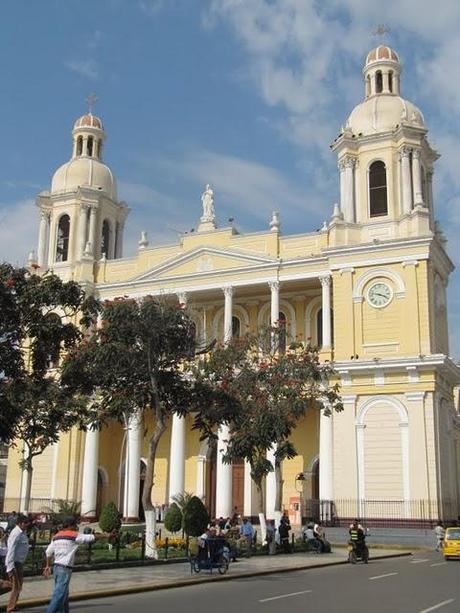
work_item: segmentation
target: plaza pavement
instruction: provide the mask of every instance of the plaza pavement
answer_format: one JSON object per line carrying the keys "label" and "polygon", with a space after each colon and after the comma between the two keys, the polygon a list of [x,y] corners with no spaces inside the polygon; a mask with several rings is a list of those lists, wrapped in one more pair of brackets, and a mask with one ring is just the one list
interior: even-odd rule
{"label": "plaza pavement", "polygon": [[[110,596],[181,587],[209,581],[225,581],[243,577],[257,576],[275,573],[343,564],[347,564],[347,549],[339,547],[330,554],[299,553],[290,555],[262,556],[255,556],[249,559],[241,559],[231,565],[227,574],[221,577],[215,570],[212,575],[205,571],[191,576],[189,563],[174,563],[137,567],[77,572],[73,574],[71,585],[71,600],[84,600],[97,597]],[[25,578],[20,601],[17,605],[21,608],[42,606],[48,602],[55,582],[39,577]],[[371,559],[378,559],[412,555],[408,551],[380,549],[371,549]],[[8,597],[5,595],[0,597],[0,602],[3,607]]]}

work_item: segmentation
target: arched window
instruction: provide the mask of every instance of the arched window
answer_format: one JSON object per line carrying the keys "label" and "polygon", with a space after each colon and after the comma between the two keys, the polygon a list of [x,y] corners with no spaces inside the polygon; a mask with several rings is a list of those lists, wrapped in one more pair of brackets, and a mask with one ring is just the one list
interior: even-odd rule
{"label": "arched window", "polygon": [[77,156],[81,156],[82,154],[83,144],[83,140],[82,136],[79,136],[77,140],[77,147],[76,152]]}
{"label": "arched window", "polygon": [[392,94],[393,92],[393,72],[389,70],[388,77],[389,90]]}
{"label": "arched window", "polygon": [[61,217],[59,221],[57,234],[56,255],[56,262],[64,262],[68,260],[69,239],[70,235],[70,216],[66,214]]}
{"label": "arched window", "polygon": [[87,142],[87,155],[91,157],[92,157],[93,153],[93,147],[94,141],[92,136],[89,136]]}
{"label": "arched window", "polygon": [[239,338],[241,333],[241,323],[239,318],[235,316],[232,316],[232,337],[235,338]]}
{"label": "arched window", "polygon": [[108,221],[104,219],[102,227],[101,246],[101,255],[105,254],[106,258],[109,258],[109,253],[110,231],[110,225]]}
{"label": "arched window", "polygon": [[383,82],[382,73],[381,71],[377,71],[376,74],[376,93],[381,93],[383,89]]}
{"label": "arched window", "polygon": [[366,97],[369,97],[371,94],[371,86],[370,75],[368,75],[366,81]]}
{"label": "arched window", "polygon": [[369,170],[369,203],[370,217],[384,216],[388,214],[387,197],[387,190],[386,169],[383,161],[377,161],[372,163]]}
{"label": "arched window", "polygon": [[286,329],[287,321],[286,316],[283,312],[279,312],[278,326],[279,326],[279,353],[285,353],[287,344],[287,333]]}

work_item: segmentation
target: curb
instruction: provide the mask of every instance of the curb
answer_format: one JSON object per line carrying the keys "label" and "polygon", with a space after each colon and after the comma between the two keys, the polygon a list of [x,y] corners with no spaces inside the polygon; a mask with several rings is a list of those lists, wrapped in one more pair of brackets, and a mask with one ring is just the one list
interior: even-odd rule
{"label": "curb", "polygon": [[[108,589],[91,592],[80,592],[72,594],[69,599],[72,602],[108,597],[150,592],[191,586],[209,582],[224,581],[229,581],[238,579],[305,570],[323,568],[348,564],[348,560],[341,560],[322,564],[305,564],[289,568],[281,567],[264,570],[235,573],[223,575],[218,574],[201,576],[200,578],[194,578],[178,580],[173,583],[138,585],[127,586],[123,588]],[[42,606],[49,603],[50,597],[24,600],[17,604],[17,608],[20,609]],[[405,557],[412,555],[410,551],[379,556],[374,560],[380,560],[392,558]]]}

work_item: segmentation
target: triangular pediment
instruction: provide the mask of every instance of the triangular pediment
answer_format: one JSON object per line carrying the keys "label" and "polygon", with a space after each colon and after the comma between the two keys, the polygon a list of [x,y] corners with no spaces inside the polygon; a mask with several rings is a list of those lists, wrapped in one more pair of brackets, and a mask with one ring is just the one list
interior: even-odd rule
{"label": "triangular pediment", "polygon": [[190,275],[213,273],[217,271],[228,271],[240,269],[249,269],[276,263],[276,258],[256,253],[237,250],[231,250],[223,248],[201,247],[174,257],[160,264],[136,277],[137,281],[155,280]]}

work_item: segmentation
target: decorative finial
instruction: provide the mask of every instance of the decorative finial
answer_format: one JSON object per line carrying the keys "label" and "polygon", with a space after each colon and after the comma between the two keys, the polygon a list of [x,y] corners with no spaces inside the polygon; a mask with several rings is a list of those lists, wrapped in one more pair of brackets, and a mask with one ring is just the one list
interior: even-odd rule
{"label": "decorative finial", "polygon": [[280,223],[279,212],[277,211],[273,211],[272,213],[272,217],[270,223],[270,230],[273,232],[278,232],[280,228]]}
{"label": "decorative finial", "polygon": [[332,221],[337,221],[343,219],[343,215],[340,209],[340,205],[337,203],[335,203],[334,206],[333,210]]}
{"label": "decorative finial", "polygon": [[149,242],[148,235],[146,231],[142,231],[141,233],[141,237],[138,244],[139,246],[139,250],[143,250],[145,249],[149,246]]}
{"label": "decorative finial", "polygon": [[91,114],[92,114],[93,107],[96,103],[98,100],[98,98],[95,93],[90,93],[88,97],[85,100],[88,106],[88,113]]}
{"label": "decorative finial", "polygon": [[36,255],[35,250],[31,250],[29,253],[27,262],[29,267],[35,267],[35,266],[37,263],[37,259]]}
{"label": "decorative finial", "polygon": [[383,38],[385,35],[391,32],[391,28],[390,28],[384,24],[378,24],[376,30],[372,32],[373,37],[374,36],[378,36]]}
{"label": "decorative finial", "polygon": [[323,232],[327,231],[328,229],[328,225],[326,220],[324,220],[321,230]]}
{"label": "decorative finial", "polygon": [[85,257],[83,258],[91,258],[93,254],[92,245],[93,244],[89,241],[87,241],[85,247],[83,256]]}

